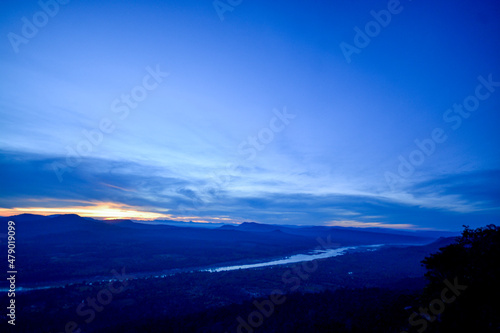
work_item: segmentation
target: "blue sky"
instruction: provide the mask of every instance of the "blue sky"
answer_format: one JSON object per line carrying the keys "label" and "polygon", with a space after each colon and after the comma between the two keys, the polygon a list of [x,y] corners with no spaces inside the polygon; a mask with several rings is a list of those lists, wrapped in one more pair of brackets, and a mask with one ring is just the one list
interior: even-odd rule
{"label": "blue sky", "polygon": [[[52,1],[6,1],[1,4],[0,89],[0,214],[76,212],[85,216],[151,218],[233,223],[252,221],[267,223],[393,227],[459,230],[462,224],[477,226],[500,221],[500,156],[499,151],[500,91],[500,5],[495,1],[445,1],[438,3],[419,1],[341,1],[332,3],[287,1],[219,1],[217,10],[212,1],[72,1],[62,4]],[[358,51],[347,55],[341,45],[348,45]]]}

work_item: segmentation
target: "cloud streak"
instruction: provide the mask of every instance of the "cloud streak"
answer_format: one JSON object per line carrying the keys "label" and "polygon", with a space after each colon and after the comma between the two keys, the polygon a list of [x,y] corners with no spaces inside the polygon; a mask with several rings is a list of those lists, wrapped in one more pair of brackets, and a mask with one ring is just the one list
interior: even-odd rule
{"label": "cloud streak", "polygon": [[[347,193],[327,193],[317,194],[275,190],[275,182],[264,183],[255,191],[247,190],[244,195],[238,190],[227,189],[216,193],[201,205],[193,205],[193,200],[201,200],[204,194],[197,191],[207,184],[205,179],[187,179],[164,168],[120,161],[96,159],[87,159],[69,175],[67,181],[60,183],[51,175],[50,164],[59,158],[33,154],[25,154],[3,151],[0,167],[4,176],[0,197],[1,213],[5,215],[27,212],[51,214],[71,212],[93,217],[145,219],[164,218],[178,220],[216,221],[225,220],[234,222],[255,221],[266,223],[316,225],[338,225],[360,227],[406,228],[444,228],[457,229],[464,223],[470,224],[492,222],[498,212],[498,202],[486,198],[495,198],[498,171],[489,170],[434,179],[415,185],[411,199],[388,197],[374,193],[357,194]],[[474,187],[466,182],[471,176],[475,182]],[[453,204],[438,198],[454,198]],[[233,179],[238,189],[238,182],[246,180]],[[254,172],[253,177],[258,180],[259,174]],[[462,211],[456,207],[465,207]]]}
{"label": "cloud streak", "polygon": [[[145,218],[144,212],[183,220],[309,224],[348,223],[361,227],[370,225],[458,230],[463,223],[475,226],[499,222],[500,157],[498,153],[500,109],[499,22],[497,1],[465,2],[458,6],[443,2],[411,2],[392,9],[367,2],[320,2],[306,6],[299,2],[251,3],[224,14],[224,23],[210,2],[101,2],[90,0],[59,7],[59,13],[32,39],[15,53],[7,37],[0,46],[0,73],[3,78],[0,91],[0,202],[4,214],[25,210],[51,212],[82,209],[84,214]],[[41,8],[30,2],[11,2],[2,13],[10,19],[0,21],[0,35],[22,32],[23,17],[30,17]],[[391,191],[384,176],[388,170],[398,176],[402,155],[413,168]],[[387,12],[392,17],[377,34],[372,31],[368,47],[361,47],[357,26],[364,34],[367,26],[376,29]],[[57,177],[53,166],[67,166],[69,149],[77,153],[78,162]],[[347,64],[344,51],[338,46],[343,42],[359,49]]]}

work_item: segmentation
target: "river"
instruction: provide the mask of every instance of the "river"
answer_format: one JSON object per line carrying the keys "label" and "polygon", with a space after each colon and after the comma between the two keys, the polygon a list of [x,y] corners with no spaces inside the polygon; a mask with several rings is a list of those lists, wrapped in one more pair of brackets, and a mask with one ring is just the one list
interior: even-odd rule
{"label": "river", "polygon": [[[252,264],[225,266],[204,268],[176,269],[165,270],[158,273],[134,273],[133,278],[162,278],[184,272],[209,272],[213,273],[237,270],[258,268],[272,266],[289,264],[329,258],[339,256],[344,254],[350,250],[358,250],[373,251],[385,245],[383,244],[371,245],[345,247],[325,250],[318,250],[305,254],[297,254],[285,258],[257,263]],[[83,283],[110,282],[116,280],[115,278],[96,277],[67,281],[59,281],[49,285],[42,285],[26,287],[17,286],[16,292],[25,292],[35,290],[58,288],[74,284]],[[9,288],[0,288],[0,292],[8,292]]]}

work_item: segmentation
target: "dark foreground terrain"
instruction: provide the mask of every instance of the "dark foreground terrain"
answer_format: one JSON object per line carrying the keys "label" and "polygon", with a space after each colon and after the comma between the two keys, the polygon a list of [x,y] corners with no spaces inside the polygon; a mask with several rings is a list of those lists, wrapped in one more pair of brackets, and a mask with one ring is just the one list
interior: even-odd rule
{"label": "dark foreground terrain", "polygon": [[[498,285],[500,252],[499,229],[494,226],[476,230],[465,229],[462,236],[433,239],[427,235],[388,234],[316,227],[300,229],[252,224],[214,229],[182,228],[167,226],[146,226],[126,221],[107,223],[71,215],[50,219],[24,215],[17,220],[19,278],[16,286],[52,285],[49,289],[16,291],[16,328],[6,324],[8,319],[4,313],[0,314],[2,328],[15,332],[359,332],[497,332],[500,327],[498,300],[500,296]],[[253,269],[213,273],[200,271],[190,268],[253,262],[318,249],[318,241],[333,247],[343,245],[391,244],[372,251],[353,251],[341,256],[307,262]],[[0,304],[8,304],[7,294],[3,291]],[[163,269],[169,273],[158,274]]]}

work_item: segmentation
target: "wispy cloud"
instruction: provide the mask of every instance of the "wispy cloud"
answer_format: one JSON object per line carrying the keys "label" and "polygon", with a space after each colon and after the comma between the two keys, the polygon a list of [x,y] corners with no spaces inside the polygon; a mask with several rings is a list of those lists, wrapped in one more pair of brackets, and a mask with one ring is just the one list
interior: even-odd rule
{"label": "wispy cloud", "polygon": [[[208,182],[202,178],[187,177],[164,168],[132,162],[97,159],[87,159],[67,177],[66,182],[59,183],[49,166],[59,157],[48,157],[44,155],[3,151],[0,160],[0,169],[3,175],[0,196],[1,214],[8,215],[24,212],[49,214],[72,213],[95,217],[111,218],[152,219],[158,218],[212,222],[232,222],[255,221],[265,223],[319,225],[338,225],[362,227],[401,228],[413,229],[420,228],[441,228],[458,229],[463,224],[482,224],[494,221],[498,213],[498,206],[492,194],[496,194],[496,172],[488,171],[471,175],[459,175],[415,185],[416,190],[412,194],[390,196],[373,193],[349,191],[345,193],[303,193],[291,187],[277,189],[274,183],[263,182],[255,189],[249,186],[243,191],[238,188],[239,178],[234,179],[235,186],[210,195],[199,190]],[[465,186],[464,181],[473,176],[480,190],[473,186]],[[205,197],[204,205],[193,205],[193,200],[200,200]],[[259,173],[254,173],[252,177],[259,180]]]}
{"label": "wispy cloud", "polygon": [[325,222],[325,225],[330,226],[347,227],[364,228],[382,228],[395,229],[416,230],[427,230],[431,228],[419,228],[418,226],[410,224],[391,224],[379,222],[364,222],[349,220],[340,220],[336,221]]}

